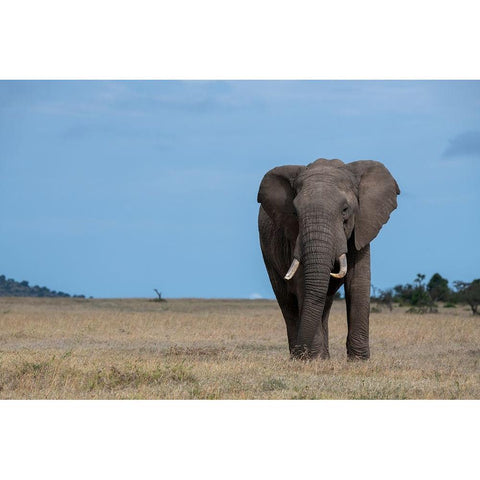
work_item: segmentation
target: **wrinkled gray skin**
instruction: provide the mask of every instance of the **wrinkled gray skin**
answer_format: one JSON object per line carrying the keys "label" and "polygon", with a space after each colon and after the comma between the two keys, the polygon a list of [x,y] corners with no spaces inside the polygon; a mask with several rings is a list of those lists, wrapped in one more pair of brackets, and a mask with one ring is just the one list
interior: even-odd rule
{"label": "wrinkled gray skin", "polygon": [[[370,244],[397,205],[396,198],[400,192],[397,183],[383,164],[373,161],[359,161],[345,164],[339,160],[320,159],[306,166],[290,165],[273,168],[263,178],[258,193],[260,242],[264,260],[272,286],[286,323],[290,353],[293,358],[329,358],[328,335],[328,317],[335,292],[344,284],[347,310],[348,335],[346,343],[348,359],[369,359]],[[347,275],[343,278],[334,278],[329,274],[339,272],[339,256],[347,253]],[[295,256],[301,263],[292,280],[283,279]]]}

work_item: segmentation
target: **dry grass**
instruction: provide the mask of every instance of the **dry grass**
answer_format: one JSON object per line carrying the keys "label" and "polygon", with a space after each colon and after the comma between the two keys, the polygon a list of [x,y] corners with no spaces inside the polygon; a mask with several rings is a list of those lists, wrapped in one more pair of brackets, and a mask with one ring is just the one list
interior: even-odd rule
{"label": "dry grass", "polygon": [[158,303],[143,299],[68,299],[0,298],[0,399],[365,399],[480,399],[480,320],[462,307],[441,310],[440,314],[410,315],[400,308],[371,315],[371,343],[372,359],[367,362],[347,362],[345,350],[346,323],[343,301],[334,306],[330,319],[330,360],[305,363],[289,360],[284,323],[276,303],[272,301],[206,300],[171,300],[166,303]]}

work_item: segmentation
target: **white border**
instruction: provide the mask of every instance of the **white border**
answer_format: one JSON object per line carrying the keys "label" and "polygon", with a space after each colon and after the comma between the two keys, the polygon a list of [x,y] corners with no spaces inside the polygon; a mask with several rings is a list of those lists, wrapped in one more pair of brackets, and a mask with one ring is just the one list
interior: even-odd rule
{"label": "white border", "polygon": [[476,443],[474,439],[480,428],[478,402],[474,401],[218,401],[13,401],[0,404],[2,471],[9,474],[4,478],[74,478],[197,478],[335,478],[401,479],[408,478],[469,478],[476,469]]}
{"label": "white border", "polygon": [[2,56],[0,78],[42,79],[46,78],[65,79],[284,79],[480,79],[480,68],[476,52],[480,39],[475,2],[471,0],[444,2],[409,0],[394,4],[378,0],[355,1],[351,0],[324,1],[300,0],[293,2],[246,0],[242,1],[194,0],[120,2],[109,0],[90,0],[65,2],[60,0],[4,0],[0,12],[0,41]]}

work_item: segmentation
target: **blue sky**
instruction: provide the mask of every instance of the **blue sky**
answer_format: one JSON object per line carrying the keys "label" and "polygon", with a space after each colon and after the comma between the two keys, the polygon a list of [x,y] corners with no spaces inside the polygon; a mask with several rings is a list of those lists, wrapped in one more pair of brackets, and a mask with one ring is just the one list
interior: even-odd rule
{"label": "blue sky", "polygon": [[155,287],[166,297],[273,297],[258,243],[256,194],[260,180],[268,169],[285,164],[306,164],[320,157],[339,158],[346,162],[369,158],[383,162],[396,178],[402,191],[397,209],[372,245],[372,283],[381,289],[412,281],[420,271],[429,277],[437,271],[450,280],[480,278],[479,236],[480,124],[480,81],[355,81],[0,81],[0,247],[2,252],[0,274],[70,293],[98,297],[153,297]]}

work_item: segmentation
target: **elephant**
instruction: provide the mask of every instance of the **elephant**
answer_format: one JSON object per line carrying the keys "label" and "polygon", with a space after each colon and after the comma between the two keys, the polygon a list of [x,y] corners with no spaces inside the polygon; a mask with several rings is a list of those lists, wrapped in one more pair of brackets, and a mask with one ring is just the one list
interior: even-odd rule
{"label": "elephant", "polygon": [[369,333],[370,291],[370,243],[388,220],[392,211],[397,208],[397,196],[400,192],[397,182],[382,162],[363,160],[345,163],[338,159],[329,160],[321,158],[307,165],[287,165],[274,168],[267,172],[260,183],[257,200],[260,204],[258,220],[260,244],[268,276],[286,324],[290,358],[297,359],[329,358],[328,331],[328,319],[335,293],[344,284],[348,330],[346,345],[348,360],[370,358]]}

